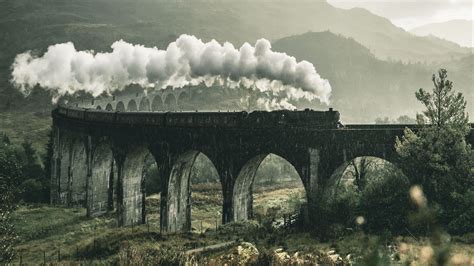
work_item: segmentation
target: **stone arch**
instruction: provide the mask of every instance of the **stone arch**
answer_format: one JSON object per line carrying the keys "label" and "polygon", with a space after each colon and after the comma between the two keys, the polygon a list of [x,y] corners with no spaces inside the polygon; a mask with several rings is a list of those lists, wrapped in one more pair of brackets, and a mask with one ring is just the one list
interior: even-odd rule
{"label": "stone arch", "polygon": [[336,192],[336,188],[340,185],[346,183],[353,183],[358,180],[356,180],[355,175],[359,175],[359,178],[364,178],[368,171],[376,171],[381,169],[387,167],[389,168],[391,172],[397,171],[401,174],[405,175],[398,166],[394,163],[384,158],[376,156],[357,156],[341,164],[331,175],[324,185],[324,196],[326,197],[333,196]]}
{"label": "stone arch", "polygon": [[180,110],[184,110],[189,109],[189,103],[190,99],[189,94],[185,91],[184,91],[180,93],[177,99],[177,106]]}
{"label": "stone arch", "polygon": [[131,99],[127,105],[127,111],[137,111],[137,105],[135,100],[133,98],[132,101]]}
{"label": "stone arch", "polygon": [[157,95],[153,98],[151,108],[152,111],[160,111],[164,110],[164,107],[163,102],[161,96]]}
{"label": "stone arch", "polygon": [[126,111],[124,103],[121,101],[119,101],[116,106],[116,109],[114,110],[122,112]]}
{"label": "stone arch", "polygon": [[289,160],[282,156],[272,153],[268,153],[264,154],[260,154],[254,157],[247,161],[240,171],[235,181],[233,189],[232,201],[233,207],[233,221],[244,221],[249,219],[253,217],[253,198],[252,193],[255,177],[260,166],[265,159],[271,154],[279,157],[285,161],[292,166],[295,173],[298,174],[299,178],[302,182],[303,187],[305,187],[301,176],[294,166]]}
{"label": "stone arch", "polygon": [[143,97],[140,102],[139,105],[139,106],[138,110],[141,111],[150,111],[150,103],[148,99],[149,98]]}
{"label": "stone arch", "polygon": [[204,154],[195,150],[191,150],[181,154],[181,155],[177,157],[172,166],[168,184],[167,199],[167,231],[171,232],[182,231],[192,231],[191,208],[192,203],[191,200],[191,178],[194,165],[198,156],[205,156],[215,169],[215,167],[211,160]]}
{"label": "stone arch", "polygon": [[97,105],[96,110],[102,110],[102,107],[99,105]]}
{"label": "stone arch", "polygon": [[72,149],[70,155],[69,153],[70,159],[68,185],[68,205],[77,206],[85,206],[86,202],[87,188],[88,157],[88,153],[85,144],[85,140],[81,138],[74,140],[71,144]]}
{"label": "stone arch", "polygon": [[108,111],[113,111],[113,107],[112,104],[108,103],[106,106],[105,110]]}
{"label": "stone arch", "polygon": [[148,150],[142,146],[135,147],[127,151],[121,163],[118,164],[118,177],[117,204],[118,204],[117,208],[119,216],[119,225],[128,225],[142,223],[145,221],[145,214],[144,210],[145,206],[145,195],[143,174],[146,160],[148,156],[151,156]]}
{"label": "stone arch", "polygon": [[174,94],[171,93],[166,96],[164,103],[165,110],[170,111],[176,111],[177,109],[177,100]]}
{"label": "stone arch", "polygon": [[[339,223],[345,224],[353,224],[357,216],[362,215],[369,224],[370,227],[383,228],[398,228],[402,227],[404,223],[399,224],[400,220],[394,218],[388,213],[401,213],[404,212],[408,203],[407,192],[409,191],[410,183],[408,178],[398,166],[387,160],[380,157],[368,156],[358,156],[344,163],[334,171],[324,188],[320,203],[337,209],[337,212],[343,214],[339,218]],[[342,198],[350,209],[341,208],[338,203]],[[381,211],[379,211],[384,209],[390,212]]]}

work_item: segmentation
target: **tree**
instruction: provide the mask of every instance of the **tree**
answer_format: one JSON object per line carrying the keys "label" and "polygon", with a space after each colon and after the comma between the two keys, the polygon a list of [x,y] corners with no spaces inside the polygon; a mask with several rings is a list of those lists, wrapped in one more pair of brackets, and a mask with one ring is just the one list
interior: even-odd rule
{"label": "tree", "polygon": [[21,176],[21,165],[13,150],[9,145],[0,145],[0,226],[0,262],[8,262],[12,260],[14,255],[13,246],[17,238],[17,236],[12,219],[12,213],[16,206],[15,206],[17,191],[17,181]]}
{"label": "tree", "polygon": [[438,71],[438,79],[433,73],[432,80],[434,86],[432,94],[421,88],[415,94],[417,99],[424,104],[427,109],[420,115],[417,117],[420,124],[424,124],[426,121],[438,131],[448,126],[461,130],[466,136],[469,130],[468,117],[465,111],[467,103],[464,99],[462,93],[453,93],[453,83],[447,79],[447,72],[444,68]]}
{"label": "tree", "polygon": [[447,224],[461,214],[456,204],[460,195],[465,195],[474,184],[474,154],[471,147],[466,141],[465,137],[469,132],[468,116],[465,111],[466,103],[462,94],[453,92],[453,83],[447,79],[447,70],[441,69],[438,73],[438,78],[434,74],[432,79],[434,87],[431,94],[423,89],[415,93],[417,99],[425,105],[426,110],[417,116],[417,121],[421,128],[416,132],[407,128],[401,140],[397,138],[395,146],[400,160],[400,166],[410,179],[412,185],[420,185],[431,203],[438,211],[441,222]]}

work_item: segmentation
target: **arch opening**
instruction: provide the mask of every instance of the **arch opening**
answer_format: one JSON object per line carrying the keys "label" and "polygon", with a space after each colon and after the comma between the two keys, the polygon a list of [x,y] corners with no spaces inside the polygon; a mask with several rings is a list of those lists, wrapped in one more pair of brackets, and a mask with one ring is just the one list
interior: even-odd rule
{"label": "arch opening", "polygon": [[97,105],[96,110],[102,110],[102,107],[99,105]]}
{"label": "arch opening", "polygon": [[138,110],[141,111],[150,111],[150,103],[148,99],[149,98],[143,97],[140,102]]}
{"label": "arch opening", "polygon": [[152,111],[163,111],[164,109],[164,107],[162,99],[159,95],[157,95],[153,98],[152,102],[152,106],[151,107]]}
{"label": "arch opening", "polygon": [[121,101],[119,101],[116,106],[116,111],[118,111],[122,112],[126,111],[125,108],[125,106],[123,102]]}
{"label": "arch opening", "polygon": [[233,215],[234,221],[245,221],[249,219],[255,219],[261,222],[270,222],[274,227],[286,226],[291,225],[293,217],[295,222],[301,220],[300,214],[304,214],[306,207],[306,198],[304,186],[300,176],[293,165],[283,158],[275,154],[270,153],[256,156],[247,162],[241,170],[234,185],[233,198]]}
{"label": "arch opening", "polygon": [[151,225],[157,228],[161,228],[161,205],[164,186],[163,182],[163,178],[160,174],[160,165],[158,165],[154,157],[150,154],[146,156],[143,173],[145,198],[145,205],[146,223]]}
{"label": "arch opening", "polygon": [[190,103],[190,98],[189,94],[185,91],[184,91],[180,93],[177,100],[177,108],[180,110],[190,110],[192,109]]}
{"label": "arch opening", "polygon": [[336,215],[332,215],[333,222],[348,227],[353,227],[357,217],[364,217],[364,226],[371,230],[378,230],[404,228],[407,216],[408,204],[407,194],[409,189],[409,180],[397,166],[386,160],[378,157],[368,156],[359,156],[343,164],[332,174],[325,187],[323,198],[324,202]]}
{"label": "arch opening", "polygon": [[176,160],[172,168],[169,180],[167,200],[168,205],[167,216],[167,230],[171,232],[182,231],[194,231],[201,232],[209,228],[213,228],[221,221],[222,215],[222,204],[223,200],[222,191],[222,187],[216,169],[210,159],[201,152],[192,150],[181,154]]}
{"label": "arch opening", "polygon": [[109,102],[106,106],[105,110],[108,111],[113,111],[113,107]]}
{"label": "arch opening", "polygon": [[137,105],[135,100],[133,99],[131,100],[130,100],[127,106],[127,111],[137,111]]}
{"label": "arch opening", "polygon": [[175,96],[173,96],[175,95],[171,93],[167,95],[165,99],[164,106],[165,110],[170,111],[176,111],[177,109],[177,101]]}

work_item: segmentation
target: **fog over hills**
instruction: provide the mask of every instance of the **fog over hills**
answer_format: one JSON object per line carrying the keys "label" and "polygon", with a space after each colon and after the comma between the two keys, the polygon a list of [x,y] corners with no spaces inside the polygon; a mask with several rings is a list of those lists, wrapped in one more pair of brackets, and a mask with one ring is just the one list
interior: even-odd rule
{"label": "fog over hills", "polygon": [[426,36],[430,35],[434,36],[450,41],[454,42],[464,47],[474,47],[474,20],[452,20],[447,22],[429,24],[414,28],[415,29],[410,30],[411,33],[421,36]]}
{"label": "fog over hills", "polygon": [[[420,86],[430,86],[429,81],[431,75],[442,62],[464,58],[470,54],[470,49],[461,47],[454,43],[436,38],[415,36],[393,25],[389,20],[359,8],[348,10],[336,8],[324,1],[230,1],[212,2],[144,1],[86,0],[82,1],[64,0],[49,0],[37,1],[29,0],[7,1],[0,1],[0,109],[33,108],[41,103],[48,105],[48,96],[40,92],[24,101],[9,84],[11,64],[17,54],[30,50],[41,55],[49,45],[70,41],[80,50],[110,51],[110,45],[115,41],[122,39],[128,42],[163,48],[182,33],[193,34],[205,40],[231,41],[236,47],[245,42],[253,43],[260,38],[266,38],[275,42],[275,48],[285,51],[301,60],[305,59],[313,62],[324,78],[328,78],[334,87],[332,100],[337,107],[350,106],[350,110],[360,110],[351,115],[365,114],[367,108],[351,101],[349,95],[366,95],[374,101],[385,96],[388,104],[397,102],[414,103],[413,96],[400,89],[413,90]],[[380,116],[398,114],[395,109],[384,104]],[[300,35],[308,39],[298,36],[278,41],[282,38],[312,32],[322,32],[328,30],[345,38],[329,33]],[[417,65],[405,65],[397,61],[410,62],[426,62],[427,66]],[[352,38],[353,47],[347,47],[347,37]],[[391,73],[391,68],[398,68],[400,72]],[[463,79],[456,84],[469,84]],[[456,73],[452,73],[451,77],[456,81]],[[398,83],[387,82],[399,79]],[[412,84],[412,79],[421,82]],[[382,71],[378,76],[374,75],[377,71]],[[387,90],[397,92],[387,94]],[[326,43],[323,38],[329,38]]]}
{"label": "fog over hills", "polygon": [[378,116],[390,116],[394,118],[401,115],[408,115],[412,117],[423,108],[417,101],[413,93],[419,88],[432,89],[431,76],[440,67],[447,67],[449,79],[453,80],[455,89],[463,93],[468,101],[468,109],[470,113],[474,114],[474,91],[472,67],[474,60],[472,56],[441,65],[407,64],[395,61],[386,61],[378,59],[366,48],[354,40],[328,32],[320,33],[311,33],[283,38],[273,43],[273,50],[282,51],[295,56],[298,60],[303,58],[313,63],[322,76],[330,80],[333,89],[332,100],[332,106],[336,109],[341,111],[342,118],[349,122],[371,122]]}

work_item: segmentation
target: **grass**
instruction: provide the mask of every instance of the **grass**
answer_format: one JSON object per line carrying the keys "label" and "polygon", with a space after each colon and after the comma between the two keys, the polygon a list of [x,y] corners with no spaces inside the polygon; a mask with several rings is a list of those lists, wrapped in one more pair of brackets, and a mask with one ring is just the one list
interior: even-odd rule
{"label": "grass", "polygon": [[0,133],[6,133],[13,144],[20,144],[25,140],[30,141],[35,149],[40,155],[44,155],[46,149],[45,149],[48,139],[48,134],[51,128],[52,121],[50,113],[45,113],[39,112],[35,113],[31,112],[0,112]]}
{"label": "grass", "polygon": [[[362,259],[368,248],[377,243],[378,236],[367,235],[360,231],[324,243],[304,231],[293,229],[268,229],[255,222],[221,224],[215,231],[215,219],[216,211],[220,211],[218,187],[211,185],[209,191],[202,187],[196,187],[192,196],[197,203],[192,209],[193,226],[196,230],[203,220],[204,234],[197,230],[192,233],[186,233],[171,235],[159,234],[159,194],[147,197],[147,208],[150,226],[144,225],[132,227],[116,227],[115,214],[111,213],[100,217],[89,219],[85,217],[85,209],[42,205],[21,207],[14,212],[14,221],[21,240],[16,246],[17,256],[13,262],[18,263],[21,255],[22,263],[35,264],[43,263],[43,253],[47,262],[57,262],[59,249],[62,262],[66,264],[73,262],[80,262],[84,264],[110,264],[114,263],[125,264],[167,264],[178,261],[183,262],[182,252],[192,249],[235,240],[249,242],[256,246],[261,255],[271,256],[276,249],[281,248],[291,256],[295,254],[309,254],[320,259],[319,263],[327,262],[328,252],[333,251],[340,255],[347,263],[347,257]],[[399,257],[397,263],[414,261],[414,265],[423,265],[423,254],[430,245],[429,239],[423,238],[415,239],[405,236],[392,238],[380,248],[387,254]],[[290,196],[292,191],[299,195],[298,188],[277,188],[265,191],[260,190],[254,194],[256,212],[263,205],[273,206],[278,202],[283,205],[296,196]],[[451,246],[451,262],[462,261],[474,257],[473,235],[452,238]],[[210,262],[219,265],[228,261],[230,253],[238,256],[235,246],[207,253],[194,259]]]}

